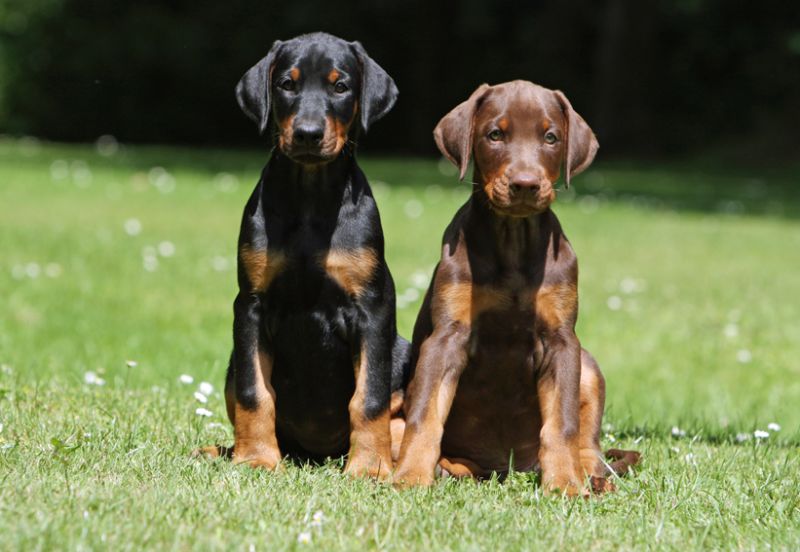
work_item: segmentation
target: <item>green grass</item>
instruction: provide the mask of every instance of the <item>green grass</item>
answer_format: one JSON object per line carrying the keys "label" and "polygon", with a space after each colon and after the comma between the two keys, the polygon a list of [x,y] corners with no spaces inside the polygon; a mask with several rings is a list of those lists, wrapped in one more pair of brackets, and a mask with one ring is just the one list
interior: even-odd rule
{"label": "green grass", "polygon": [[[420,550],[627,548],[796,549],[800,544],[800,263],[800,171],[735,171],[694,164],[600,164],[575,180],[572,192],[562,194],[555,208],[579,256],[581,268],[579,338],[597,357],[608,380],[608,396],[604,444],[642,450],[645,460],[636,476],[620,482],[619,493],[586,501],[543,497],[533,474],[514,474],[504,483],[443,482],[432,489],[399,493],[386,486],[344,478],[338,458],[323,467],[291,466],[282,474],[259,473],[229,464],[191,461],[186,455],[197,445],[232,441],[220,392],[230,345],[236,237],[241,210],[267,153],[128,147],[106,157],[90,146],[64,146],[0,140],[0,536],[6,549],[286,549],[290,548]],[[397,314],[402,334],[409,336],[425,281],[437,259],[441,232],[469,191],[447,168],[425,159],[364,159],[361,164],[374,186],[385,228],[388,260],[405,305]],[[197,416],[193,393],[204,379],[216,387],[207,404],[211,418]],[[759,442],[751,435],[773,421],[783,427]],[[87,371],[107,381],[103,386],[85,384]],[[138,235],[125,232],[131,218],[141,223]],[[180,373],[195,376],[193,385],[178,383]],[[310,532],[311,545],[297,542],[303,532]],[[687,433],[673,437],[673,425]]]}

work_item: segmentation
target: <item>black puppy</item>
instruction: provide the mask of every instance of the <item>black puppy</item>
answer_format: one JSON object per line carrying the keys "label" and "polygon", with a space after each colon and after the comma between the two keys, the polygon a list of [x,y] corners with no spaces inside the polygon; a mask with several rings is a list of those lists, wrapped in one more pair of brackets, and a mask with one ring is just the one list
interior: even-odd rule
{"label": "black puppy", "polygon": [[322,32],[274,43],[268,55],[246,73],[235,90],[242,110],[257,123],[262,133],[272,127],[277,144],[244,211],[238,243],[238,294],[234,303],[234,344],[224,388],[229,418],[234,427],[234,448],[208,447],[200,451],[211,456],[231,456],[234,462],[274,469],[284,454],[313,459],[349,454],[345,470],[348,474],[387,477],[391,470],[390,409],[391,392],[400,392],[408,367],[409,343],[397,335],[394,283],[384,258],[384,240],[378,210],[367,180],[355,161],[355,139],[393,107],[398,93],[392,78],[369,57],[359,42],[347,42]]}

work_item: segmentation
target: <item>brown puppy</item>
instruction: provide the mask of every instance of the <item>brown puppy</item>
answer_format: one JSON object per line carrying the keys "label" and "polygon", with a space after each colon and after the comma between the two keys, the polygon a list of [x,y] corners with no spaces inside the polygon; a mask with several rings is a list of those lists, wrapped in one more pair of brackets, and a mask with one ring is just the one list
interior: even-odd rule
{"label": "brown puppy", "polygon": [[[484,477],[493,472],[524,471],[541,468],[544,492],[560,491],[569,495],[588,494],[587,475],[597,491],[612,489],[598,443],[605,393],[603,376],[591,355],[582,349],[574,330],[577,317],[577,259],[550,207],[557,194],[554,187],[564,165],[566,183],[590,165],[599,146],[594,134],[563,94],[522,80],[494,86],[483,85],[440,121],[433,134],[441,152],[459,167],[462,180],[472,153],[475,161],[473,194],[445,231],[441,257],[417,320],[412,343],[412,364],[415,368],[407,390],[404,407],[406,423],[394,481],[399,486],[432,484],[437,464],[450,475]],[[612,467],[621,472],[638,460],[638,453],[608,451],[617,460]]]}

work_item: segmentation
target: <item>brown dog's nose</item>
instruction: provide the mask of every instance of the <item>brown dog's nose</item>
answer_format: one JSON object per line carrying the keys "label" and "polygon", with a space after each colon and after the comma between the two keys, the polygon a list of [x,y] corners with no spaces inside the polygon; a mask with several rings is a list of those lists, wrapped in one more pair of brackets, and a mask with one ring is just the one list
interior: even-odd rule
{"label": "brown dog's nose", "polygon": [[534,193],[538,192],[540,185],[540,179],[534,175],[529,173],[520,173],[511,178],[511,182],[510,186],[513,192],[518,193],[525,191],[529,191]]}
{"label": "brown dog's nose", "polygon": [[322,140],[324,133],[324,126],[320,124],[302,122],[304,123],[298,123],[293,134],[293,141],[299,145],[306,146],[306,147],[317,146]]}

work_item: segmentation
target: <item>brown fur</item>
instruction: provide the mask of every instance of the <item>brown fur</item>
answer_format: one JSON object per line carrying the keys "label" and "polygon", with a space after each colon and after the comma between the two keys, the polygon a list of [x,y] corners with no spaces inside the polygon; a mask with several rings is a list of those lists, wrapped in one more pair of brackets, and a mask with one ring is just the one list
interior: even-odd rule
{"label": "brown fur", "polygon": [[253,291],[263,293],[268,289],[270,284],[279,273],[285,268],[287,259],[281,252],[271,252],[268,254],[266,250],[255,250],[247,245],[243,245],[239,252],[240,260],[243,265]]}
{"label": "brown fur", "polygon": [[[586,496],[590,489],[600,492],[614,490],[601,460],[599,436],[605,396],[605,382],[595,361],[581,346],[574,331],[578,310],[576,257],[549,205],[555,198],[555,185],[563,165],[569,178],[589,166],[597,147],[595,136],[562,94],[520,80],[493,87],[483,85],[438,124],[433,136],[443,154],[460,167],[462,177],[471,156],[475,159],[474,193],[445,231],[441,258],[417,320],[412,343],[414,370],[404,398],[406,423],[395,476],[396,486],[431,485],[438,465],[442,473],[458,477],[485,477],[494,472],[541,469],[544,492]],[[617,460],[620,471],[638,461],[638,454],[622,451]]]}
{"label": "brown fur", "polygon": [[366,248],[351,250],[329,250],[317,260],[329,276],[334,280],[349,294],[357,297],[362,293],[371,280],[378,265],[378,258],[374,250]]}

